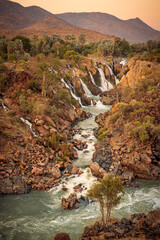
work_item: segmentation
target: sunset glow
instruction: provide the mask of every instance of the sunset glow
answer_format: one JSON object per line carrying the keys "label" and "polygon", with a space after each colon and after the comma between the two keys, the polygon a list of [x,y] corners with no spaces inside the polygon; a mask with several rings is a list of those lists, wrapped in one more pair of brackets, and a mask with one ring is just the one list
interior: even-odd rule
{"label": "sunset glow", "polygon": [[143,21],[152,27],[158,30],[160,30],[160,0],[136,0],[132,1],[124,0],[87,0],[89,1],[83,0],[79,1],[71,0],[46,0],[48,1],[42,0],[13,0],[13,2],[17,2],[26,7],[27,6],[32,6],[34,5],[39,6],[55,14],[59,13],[70,12],[103,12],[114,15],[115,16],[119,18],[124,20],[132,18],[138,17]]}

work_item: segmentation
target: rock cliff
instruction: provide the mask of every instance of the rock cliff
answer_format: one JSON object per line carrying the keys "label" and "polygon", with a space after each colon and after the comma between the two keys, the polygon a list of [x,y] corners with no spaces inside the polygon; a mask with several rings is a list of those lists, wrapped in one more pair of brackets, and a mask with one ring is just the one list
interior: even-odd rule
{"label": "rock cliff", "polygon": [[93,156],[91,166],[96,175],[101,175],[95,167],[93,163],[95,163],[107,173],[108,172],[122,176],[122,178],[127,185],[134,179],[160,179],[160,157],[159,152],[160,148],[159,133],[159,122],[160,118],[159,111],[159,100],[160,64],[155,64],[155,63],[136,61],[133,59],[128,62],[128,68],[129,70],[118,85],[116,90],[119,102],[115,102],[110,112],[99,115],[96,120],[100,127],[98,133],[98,138],[100,141],[96,146],[96,151]]}

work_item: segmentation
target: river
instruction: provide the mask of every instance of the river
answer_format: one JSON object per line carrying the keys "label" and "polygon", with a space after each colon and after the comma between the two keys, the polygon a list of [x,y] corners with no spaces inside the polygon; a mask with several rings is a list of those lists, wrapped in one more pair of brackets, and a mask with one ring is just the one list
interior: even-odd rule
{"label": "river", "polygon": [[[53,236],[60,232],[65,232],[70,234],[72,240],[78,240],[84,229],[84,227],[93,223],[100,217],[100,212],[98,203],[94,202],[88,204],[85,202],[81,202],[79,209],[69,210],[64,210],[61,206],[61,196],[68,196],[73,190],[73,186],[82,183],[84,187],[82,194],[84,195],[87,190],[96,179],[91,173],[88,167],[94,150],[94,144],[97,140],[93,135],[93,130],[97,125],[95,121],[95,116],[100,113],[110,109],[110,106],[105,106],[99,101],[96,106],[83,107],[83,110],[91,112],[94,115],[90,118],[78,123],[76,128],[82,128],[81,133],[75,135],[74,138],[80,139],[83,141],[87,141],[88,147],[86,150],[78,151],[79,159],[75,161],[75,164],[83,169],[84,173],[80,176],[71,176],[66,179],[63,179],[62,183],[57,187],[45,192],[45,191],[38,192],[32,191],[28,194],[23,195],[5,196],[0,196],[0,239],[9,240],[53,240]],[[120,204],[115,209],[112,216],[120,218],[129,216],[130,214],[138,212],[144,212],[146,213],[154,209],[160,208],[160,183],[155,181],[139,181],[140,187],[138,188],[134,188],[126,189]],[[67,192],[62,191],[62,185],[68,188]]]}

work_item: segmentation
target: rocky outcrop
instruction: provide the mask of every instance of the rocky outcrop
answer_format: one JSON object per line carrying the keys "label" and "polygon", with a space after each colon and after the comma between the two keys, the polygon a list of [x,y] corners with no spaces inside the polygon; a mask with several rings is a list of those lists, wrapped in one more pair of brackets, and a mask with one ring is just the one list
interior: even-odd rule
{"label": "rocky outcrop", "polygon": [[8,178],[10,177],[4,178],[1,176],[0,187],[0,194],[23,194],[28,193],[29,190],[26,183],[24,181],[22,177],[23,176],[20,176],[16,175],[15,177],[14,175],[12,179]]}
{"label": "rocky outcrop", "polygon": [[100,222],[96,222],[93,226],[87,227],[85,227],[84,232],[80,240],[86,240],[90,239],[90,238],[95,240],[102,239],[124,239],[128,240],[133,239],[138,239],[142,240],[142,239],[146,240],[150,239],[159,240],[160,238],[160,211],[156,210],[158,211],[153,211],[147,214],[146,216],[144,213],[140,213],[131,215],[128,219],[124,218],[120,219],[122,220],[112,219],[112,222],[108,227],[102,226]]}
{"label": "rocky outcrop", "polygon": [[[128,63],[128,67],[129,71],[126,74],[121,81],[121,84],[122,88],[127,86],[131,87],[135,87],[139,81],[140,79],[144,79],[148,78],[149,75],[155,72],[157,72],[157,75],[160,71],[160,65],[152,62],[142,61],[131,59]],[[158,78],[157,79],[158,81]]]}

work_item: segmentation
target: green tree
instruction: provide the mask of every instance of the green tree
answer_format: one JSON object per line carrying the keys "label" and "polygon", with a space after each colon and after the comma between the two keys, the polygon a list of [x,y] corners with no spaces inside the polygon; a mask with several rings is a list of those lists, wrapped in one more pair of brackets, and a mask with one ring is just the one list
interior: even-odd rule
{"label": "green tree", "polygon": [[[113,174],[108,174],[106,178],[102,179],[103,180],[99,183],[94,184],[88,191],[87,196],[92,199],[96,199],[99,203],[102,217],[102,223],[107,225],[108,226],[110,219],[112,208],[119,204],[121,197],[121,193],[125,193],[124,192],[122,184],[120,177],[112,175]],[[106,221],[104,220],[105,218],[106,220]]]}
{"label": "green tree", "polygon": [[68,51],[64,54],[64,58],[76,61],[77,62],[81,57],[78,53],[73,50],[69,51]]}
{"label": "green tree", "polygon": [[9,40],[7,49],[8,53],[8,57],[10,54],[14,54],[17,60],[18,59],[24,54],[24,52],[22,40],[18,39],[14,40],[16,41],[10,41]]}
{"label": "green tree", "polygon": [[66,41],[72,42],[76,40],[75,36],[73,34],[71,35],[66,35],[65,38]]}
{"label": "green tree", "polygon": [[130,53],[132,52],[131,46],[130,46],[129,42],[124,39],[122,39],[120,43],[120,49],[122,54],[126,56]]}
{"label": "green tree", "polygon": [[113,55],[114,51],[114,44],[109,40],[102,40],[99,45],[98,48],[98,49],[102,54],[103,56],[112,55]]}
{"label": "green tree", "polygon": [[17,39],[21,40],[23,44],[24,51],[28,53],[30,52],[31,48],[31,43],[30,39],[26,37],[21,35],[17,35],[16,37],[12,38],[12,41],[15,41]]}
{"label": "green tree", "polygon": [[147,42],[146,40],[146,47],[148,52],[151,52],[155,47],[156,49],[156,44],[157,46],[156,41],[152,40],[148,40]]}
{"label": "green tree", "polygon": [[1,36],[0,39],[0,56],[2,56],[4,58],[8,57],[7,56],[7,41],[5,37]]}
{"label": "green tree", "polygon": [[81,33],[83,34],[80,34],[78,38],[80,43],[83,44],[87,41],[86,40],[85,36],[86,38],[85,34]]}

